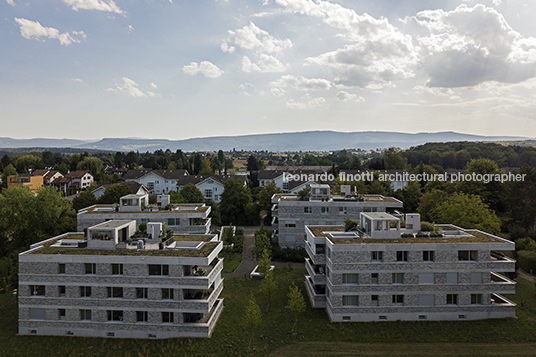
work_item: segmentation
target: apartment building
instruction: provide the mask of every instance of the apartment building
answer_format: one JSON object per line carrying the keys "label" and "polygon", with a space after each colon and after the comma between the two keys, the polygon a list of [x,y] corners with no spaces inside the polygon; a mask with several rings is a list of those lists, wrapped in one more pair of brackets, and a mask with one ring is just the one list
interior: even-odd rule
{"label": "apartment building", "polygon": [[119,205],[113,204],[98,204],[81,209],[77,215],[77,230],[82,231],[90,226],[110,220],[135,220],[137,228],[142,223],[155,222],[159,222],[166,225],[166,229],[171,229],[174,233],[179,234],[191,233],[198,234],[208,234],[210,230],[211,222],[209,215],[211,211],[211,207],[207,206],[203,203],[189,204],[170,204],[170,199],[169,195],[157,195],[157,204],[149,205],[149,196],[146,192],[141,194],[132,194],[121,197]]}
{"label": "apartment building", "polygon": [[54,335],[129,338],[149,338],[210,337],[223,308],[223,300],[219,296],[223,288],[222,269],[224,260],[217,257],[223,246],[216,235],[176,235],[164,242],[160,237],[161,223],[148,223],[148,229],[152,234],[151,238],[132,238],[136,225],[135,221],[113,220],[89,228],[86,233],[67,233],[32,245],[30,250],[19,254],[19,335]]}
{"label": "apartment building", "polygon": [[453,225],[440,225],[440,232],[431,233],[420,232],[420,216],[416,214],[406,214],[406,229],[401,228],[401,217],[383,213],[362,212],[359,216],[359,228],[346,232],[343,226],[305,226],[307,238],[305,247],[309,257],[306,261],[307,276],[305,281],[306,289],[313,307],[325,309],[331,321],[382,321],[405,320],[466,320],[515,317],[515,304],[500,294],[515,294],[515,282],[506,277],[505,273],[515,272],[515,261],[496,252],[514,250],[514,243],[499,237],[477,230],[464,229]]}
{"label": "apartment building", "polygon": [[284,247],[304,247],[306,225],[338,225],[343,224],[345,220],[354,217],[359,217],[360,212],[385,212],[387,208],[400,208],[404,205],[400,200],[390,197],[385,197],[381,195],[352,195],[349,190],[349,186],[342,187],[344,193],[342,195],[332,196],[330,186],[326,184],[310,184],[311,193],[309,198],[303,200],[296,194],[274,194],[272,201],[273,205],[271,211],[272,220],[271,225],[275,235],[271,237]]}

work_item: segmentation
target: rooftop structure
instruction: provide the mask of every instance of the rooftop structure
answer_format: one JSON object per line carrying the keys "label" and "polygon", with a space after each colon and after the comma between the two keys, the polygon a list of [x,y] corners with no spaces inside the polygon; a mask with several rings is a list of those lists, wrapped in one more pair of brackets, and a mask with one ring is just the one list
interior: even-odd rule
{"label": "rooftop structure", "polygon": [[328,184],[310,184],[311,194],[310,199],[302,200],[295,194],[274,194],[272,198],[273,205],[271,210],[272,220],[271,224],[274,231],[273,239],[277,240],[282,247],[304,247],[306,225],[342,225],[347,218],[358,217],[361,212],[385,212],[387,208],[402,208],[402,202],[394,198],[380,195],[332,195]]}
{"label": "rooftop structure", "polygon": [[210,231],[211,219],[209,216],[211,208],[203,203],[195,204],[170,204],[170,199],[169,195],[158,195],[157,200],[160,204],[152,205],[149,204],[149,197],[147,193],[141,194],[131,194],[121,197],[119,205],[113,204],[99,204],[87,207],[79,211],[77,215],[77,229],[81,231],[96,224],[110,220],[136,220],[136,227],[143,223],[154,222],[159,222],[166,225],[166,229],[171,229],[175,234],[183,233],[206,234]]}
{"label": "rooftop structure", "polygon": [[[325,308],[331,321],[433,320],[455,320],[515,317],[515,304],[499,294],[511,294],[515,293],[515,283],[503,274],[515,272],[515,261],[497,252],[514,250],[514,243],[499,237],[477,230],[463,229],[453,225],[440,225],[437,232],[420,232],[420,215],[412,214],[399,216],[382,213],[362,213],[358,216],[359,226],[347,231],[340,225],[304,227],[307,237],[305,247],[309,257],[306,261],[307,276],[305,285],[313,307]],[[403,219],[407,228],[400,228]]]}
{"label": "rooftop structure", "polygon": [[140,338],[210,337],[223,307],[223,301],[219,296],[223,288],[222,269],[224,260],[217,257],[223,246],[217,235],[177,235],[165,240],[160,237],[161,223],[149,223],[150,237],[134,237],[135,221],[122,220],[105,222],[89,228],[86,233],[67,233],[32,245],[31,249],[19,255],[19,335],[51,335]]}

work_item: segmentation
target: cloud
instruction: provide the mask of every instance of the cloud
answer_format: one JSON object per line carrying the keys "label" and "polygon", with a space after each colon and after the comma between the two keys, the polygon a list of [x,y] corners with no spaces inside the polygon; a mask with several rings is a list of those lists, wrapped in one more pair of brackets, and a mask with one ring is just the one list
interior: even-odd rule
{"label": "cloud", "polygon": [[317,78],[309,79],[302,76],[286,75],[279,79],[270,83],[271,86],[277,88],[283,88],[290,87],[298,90],[305,91],[313,91],[318,90],[327,89],[331,88],[331,84],[328,80]]}
{"label": "cloud", "polygon": [[264,54],[259,54],[257,63],[253,63],[248,56],[244,56],[242,60],[242,71],[247,72],[259,72],[263,73],[274,72],[282,72],[290,68],[289,64],[284,65],[275,57],[270,55]]}
{"label": "cloud", "polygon": [[415,19],[419,25],[429,30],[430,35],[417,38],[426,54],[423,61],[423,68],[429,79],[427,85],[431,87],[453,87],[474,86],[487,81],[517,83],[536,76],[536,38],[531,37],[525,38],[510,27],[502,15],[492,8],[481,5],[476,5],[471,8],[464,4],[451,11],[437,10],[429,10],[418,13]]}
{"label": "cloud", "polygon": [[63,0],[63,2],[69,6],[71,6],[73,10],[78,11],[79,9],[88,10],[95,10],[100,11],[111,12],[119,14],[123,14],[123,11],[117,6],[113,0]]}
{"label": "cloud", "polygon": [[151,82],[149,85],[151,87],[155,89],[157,89],[158,88],[156,84]]}
{"label": "cloud", "polygon": [[78,78],[71,78],[72,81],[80,83],[84,83],[84,81],[82,79]]}
{"label": "cloud", "polygon": [[345,91],[339,91],[336,96],[337,96],[338,100],[343,101],[350,101],[361,102],[365,102],[365,99],[362,97],[355,94],[351,94]]}
{"label": "cloud", "polygon": [[128,25],[128,27],[127,27],[129,32],[135,31],[134,27],[132,25]]}
{"label": "cloud", "polygon": [[250,96],[254,94],[258,94],[263,95],[265,91],[257,89],[253,84],[249,83],[245,83],[243,84],[242,84],[238,87],[242,90],[242,94],[247,95],[245,96]]}
{"label": "cloud", "polygon": [[82,41],[78,37],[85,39],[87,37],[83,31],[74,31],[70,33],[60,33],[57,29],[50,27],[46,27],[42,26],[39,22],[25,19],[21,18],[15,18],[15,20],[19,26],[21,34],[24,38],[31,39],[38,39],[42,37],[54,39],[58,39],[61,45],[69,46],[72,43],[79,43]]}
{"label": "cloud", "polygon": [[288,39],[282,40],[276,38],[272,36],[266,31],[259,28],[251,21],[250,24],[234,31],[228,31],[230,38],[222,46],[222,50],[225,52],[233,52],[229,49],[235,48],[230,44],[233,44],[243,49],[258,51],[260,53],[278,53],[293,46],[292,42]]}
{"label": "cloud", "polygon": [[295,109],[303,110],[306,109],[311,109],[315,108],[320,107],[326,104],[326,101],[323,97],[311,98],[309,96],[305,96],[305,97],[300,100],[302,101],[296,101],[292,99],[286,101],[286,105],[288,108]]}
{"label": "cloud", "polygon": [[12,5],[10,6],[15,6],[15,4],[13,0],[6,0],[7,4]]}
{"label": "cloud", "polygon": [[336,75],[333,83],[350,87],[355,86],[365,87],[370,83],[390,85],[391,81],[414,77],[414,67],[418,64],[419,58],[418,52],[412,41],[412,37],[403,33],[390,24],[386,18],[377,19],[367,14],[358,15],[355,11],[327,1],[315,0],[275,0],[279,5],[284,6],[287,11],[321,19],[325,24],[344,31],[341,36],[350,43],[343,47],[314,57],[310,57],[306,59],[309,63],[316,64]]}
{"label": "cloud", "polygon": [[216,78],[222,75],[224,72],[215,65],[208,61],[204,61],[200,63],[193,62],[189,65],[185,65],[183,68],[183,72],[190,75],[195,75],[201,73],[209,78]]}
{"label": "cloud", "polygon": [[[123,85],[117,84],[115,88],[109,88],[105,90],[108,91],[127,93],[131,97],[139,98],[142,97],[154,97],[158,95],[151,91],[145,93],[140,89],[138,84],[133,80],[126,77],[122,77]],[[151,87],[156,88],[151,85]]]}

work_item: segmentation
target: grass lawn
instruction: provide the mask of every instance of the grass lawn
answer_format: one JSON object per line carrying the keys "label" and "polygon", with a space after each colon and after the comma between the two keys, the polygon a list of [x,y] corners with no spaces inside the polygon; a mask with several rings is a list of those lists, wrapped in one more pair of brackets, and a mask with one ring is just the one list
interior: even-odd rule
{"label": "grass lawn", "polygon": [[233,273],[240,264],[242,262],[243,254],[242,252],[222,251],[219,255],[219,257],[223,257],[224,259],[223,269],[223,273]]}
{"label": "grass lawn", "polygon": [[[278,268],[275,272],[279,290],[271,303],[271,311],[266,313],[267,299],[257,291],[262,281],[242,278],[226,278],[223,294],[225,307],[211,339],[129,340],[71,337],[17,336],[17,307],[15,298],[10,294],[0,295],[0,356],[136,356],[298,356],[332,356],[351,355],[378,356],[382,355],[397,356],[481,356],[485,355],[504,356],[523,356],[536,355],[536,294],[534,284],[519,278],[515,296],[506,296],[518,304],[516,319],[441,322],[427,321],[401,322],[330,323],[323,309],[310,309],[303,284],[305,269]],[[263,322],[255,331],[253,351],[247,351],[249,333],[241,325],[247,301],[252,294],[263,311]],[[296,337],[291,334],[293,318],[286,306],[288,288],[293,281],[300,287],[308,305],[307,311],[299,316]]]}

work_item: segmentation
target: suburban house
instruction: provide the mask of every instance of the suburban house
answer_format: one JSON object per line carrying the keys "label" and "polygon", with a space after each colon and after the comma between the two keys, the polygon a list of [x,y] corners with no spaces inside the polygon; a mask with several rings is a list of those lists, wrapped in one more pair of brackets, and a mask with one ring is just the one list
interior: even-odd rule
{"label": "suburban house", "polygon": [[18,187],[25,187],[29,189],[34,192],[38,190],[43,187],[43,176],[37,175],[12,175],[7,177],[7,188]]}
{"label": "suburban house", "polygon": [[304,247],[306,225],[337,225],[342,224],[350,217],[358,217],[361,212],[385,212],[387,208],[400,208],[404,205],[400,200],[390,197],[385,197],[381,195],[351,195],[349,191],[350,186],[342,185],[341,189],[347,194],[331,196],[330,186],[326,184],[310,184],[310,197],[302,200],[297,194],[274,194],[272,198],[273,205],[271,211],[272,220],[271,224],[274,234],[272,238],[284,247]]}
{"label": "suburban house", "polygon": [[323,171],[311,169],[289,170],[282,169],[280,170],[260,170],[257,175],[260,187],[263,187],[272,182],[274,182],[277,187],[287,194],[289,192],[293,193],[297,192],[307,187],[311,184],[321,184],[325,183],[334,184],[328,180],[327,171]]}
{"label": "suburban house", "polygon": [[207,176],[199,175],[188,175],[180,178],[177,185],[177,191],[180,191],[186,184],[190,183],[195,185],[201,192],[206,200],[211,200],[217,203],[221,203],[221,195],[224,190],[224,183],[228,180],[232,178],[238,179],[243,182],[244,186],[247,185],[247,177],[243,175],[211,175]]}
{"label": "suburban house", "polygon": [[223,288],[222,269],[224,260],[217,257],[223,246],[217,235],[177,235],[165,240],[160,235],[163,224],[148,222],[149,237],[133,237],[137,222],[126,220],[111,220],[88,228],[86,232],[68,233],[33,244],[29,250],[19,254],[19,335],[50,335],[127,338],[149,338],[210,337],[223,308],[223,300],[219,297]]}
{"label": "suburban house", "polygon": [[170,204],[170,199],[169,195],[157,195],[157,205],[149,205],[149,196],[146,192],[141,194],[131,194],[121,197],[119,205],[113,204],[98,204],[87,207],[78,211],[77,216],[77,230],[81,231],[96,224],[111,220],[136,220],[136,227],[143,223],[159,222],[166,226],[166,229],[170,229],[177,234],[183,233],[206,234],[210,233],[211,219],[209,216],[211,208],[203,203],[189,204]]}
{"label": "suburban house", "polygon": [[130,189],[132,194],[140,195],[143,194],[148,194],[150,193],[148,189],[142,184],[138,183],[134,181],[129,181],[125,182],[110,184],[104,184],[100,185],[95,189],[92,192],[97,200],[98,199],[105,193],[105,192],[107,188],[123,184],[127,185]]}
{"label": "suburban house", "polygon": [[[466,320],[515,317],[515,304],[501,295],[515,293],[515,282],[502,273],[515,273],[515,261],[497,252],[514,251],[514,242],[477,230],[465,229],[452,225],[439,225],[439,232],[420,232],[420,214],[393,215],[383,212],[363,212],[350,217],[359,221],[358,227],[346,231],[343,225],[306,225],[305,232],[307,237],[305,247],[309,257],[306,261],[307,276],[305,281],[306,289],[313,307],[325,309],[331,321],[384,321],[407,320]],[[405,220],[405,228],[401,228],[401,223]]]}
{"label": "suburban house", "polygon": [[369,172],[374,174],[375,173],[382,175],[386,178],[390,178],[389,180],[391,183],[391,188],[395,191],[401,190],[405,188],[409,183],[409,172],[405,170],[344,170],[340,170],[339,174],[339,178],[343,181],[352,181],[346,179],[349,177],[353,177],[365,175]]}
{"label": "suburban house", "polygon": [[55,180],[64,177],[64,175],[60,173],[60,172],[56,170],[40,169],[36,169],[33,173],[34,176],[43,176],[43,184],[47,186],[51,185]]}
{"label": "suburban house", "polygon": [[145,186],[149,190],[151,194],[165,194],[171,191],[177,191],[179,179],[185,176],[189,175],[187,170],[130,170],[125,173],[123,177],[126,182],[130,181],[134,181]]}
{"label": "suburban house", "polygon": [[65,190],[72,187],[77,189],[82,190],[90,186],[94,179],[93,175],[89,171],[85,170],[79,170],[75,171],[71,171],[63,177],[56,179],[52,181],[52,185],[57,186],[61,190]]}

